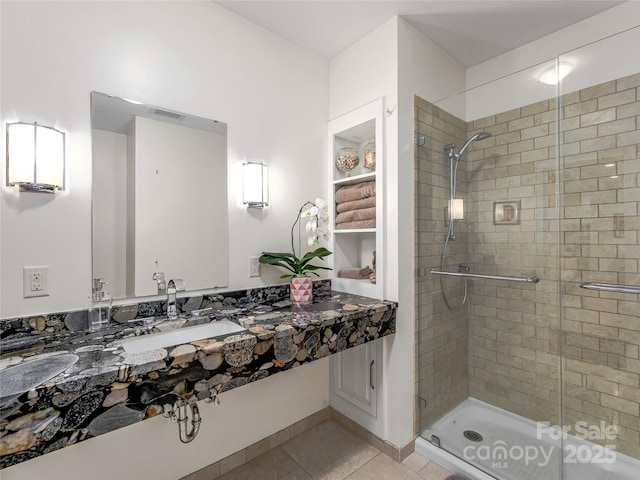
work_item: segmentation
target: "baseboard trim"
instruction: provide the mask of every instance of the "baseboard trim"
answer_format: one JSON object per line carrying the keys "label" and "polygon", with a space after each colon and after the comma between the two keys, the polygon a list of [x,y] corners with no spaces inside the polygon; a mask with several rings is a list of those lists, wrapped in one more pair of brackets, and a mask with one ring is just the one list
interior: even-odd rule
{"label": "baseboard trim", "polygon": [[392,444],[380,438],[343,414],[331,407],[329,407],[331,418],[335,420],[357,436],[370,444],[397,462],[400,463],[410,455],[415,450],[415,437],[401,448],[399,448]]}
{"label": "baseboard trim", "polygon": [[329,419],[333,419],[358,437],[367,442],[397,462],[401,462],[409,456],[415,449],[415,438],[401,448],[395,446],[381,439],[344,415],[331,407],[327,407],[235,453],[181,478],[180,480],[213,480],[233,469],[246,463],[302,433]]}

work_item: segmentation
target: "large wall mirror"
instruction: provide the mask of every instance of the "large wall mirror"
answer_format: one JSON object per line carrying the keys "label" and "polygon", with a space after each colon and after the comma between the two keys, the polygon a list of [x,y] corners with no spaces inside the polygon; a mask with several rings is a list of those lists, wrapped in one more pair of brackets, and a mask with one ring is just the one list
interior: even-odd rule
{"label": "large wall mirror", "polygon": [[156,295],[160,292],[154,274],[163,273],[166,279],[182,278],[188,291],[211,289],[228,285],[227,170],[227,124],[96,92],[91,92],[92,148],[92,258],[93,278],[105,278],[112,298],[119,299]]}

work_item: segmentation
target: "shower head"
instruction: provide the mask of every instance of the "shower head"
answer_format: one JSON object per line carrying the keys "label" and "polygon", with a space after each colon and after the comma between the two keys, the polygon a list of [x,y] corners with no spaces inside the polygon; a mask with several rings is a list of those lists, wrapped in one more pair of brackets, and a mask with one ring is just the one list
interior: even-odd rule
{"label": "shower head", "polygon": [[460,150],[458,154],[456,156],[458,160],[471,143],[475,141],[483,140],[490,137],[492,135],[488,132],[480,132],[470,137]]}

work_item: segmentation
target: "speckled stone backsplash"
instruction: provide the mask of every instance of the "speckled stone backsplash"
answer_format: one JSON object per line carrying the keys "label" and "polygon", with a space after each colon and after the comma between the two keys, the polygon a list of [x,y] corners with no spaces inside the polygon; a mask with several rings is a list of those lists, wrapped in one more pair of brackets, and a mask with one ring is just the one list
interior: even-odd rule
{"label": "speckled stone backsplash", "polygon": [[[177,320],[163,320],[165,302],[151,302],[114,308],[112,327],[98,332],[86,333],[87,311],[6,320],[2,321],[3,347],[0,356],[0,468],[8,467],[161,414],[179,399],[190,401],[205,400],[222,393],[361,344],[395,333],[397,303],[331,291],[329,280],[314,283],[314,304],[305,308],[293,307],[288,301],[288,286],[282,286],[181,299],[179,305],[183,317]],[[196,322],[213,323],[222,319],[233,322],[244,329],[236,333],[178,343],[135,353],[125,350],[123,343],[125,338],[182,328]],[[212,306],[205,316],[189,317],[188,311]],[[158,317],[152,322],[141,320],[152,316]]]}
{"label": "speckled stone backsplash", "polygon": [[[7,319],[0,319],[0,355],[13,350],[22,349],[39,343],[45,336],[49,338],[53,334],[60,333],[65,336],[77,332],[84,334],[89,326],[89,310],[73,311]],[[177,307],[179,314],[188,314],[195,310],[211,307],[215,309],[223,307],[270,304],[289,299],[289,285],[278,285],[252,289],[232,291],[206,295],[178,298]],[[166,300],[117,305],[112,308],[111,318],[113,323],[124,325],[137,319],[166,316]],[[313,282],[313,293],[315,298],[327,297],[331,290],[331,280],[318,280]]]}

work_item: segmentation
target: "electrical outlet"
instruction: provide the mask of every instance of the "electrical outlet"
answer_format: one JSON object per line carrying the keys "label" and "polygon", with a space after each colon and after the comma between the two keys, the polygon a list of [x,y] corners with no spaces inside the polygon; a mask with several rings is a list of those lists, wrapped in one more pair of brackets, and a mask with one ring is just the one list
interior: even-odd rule
{"label": "electrical outlet", "polygon": [[42,273],[38,271],[31,273],[30,278],[30,287],[31,291],[42,291]]}
{"label": "electrical outlet", "polygon": [[49,265],[45,266],[39,266],[23,267],[23,297],[26,298],[33,297],[48,296],[48,273]]}
{"label": "electrical outlet", "polygon": [[249,277],[259,277],[260,275],[260,268],[259,257],[249,257]]}

